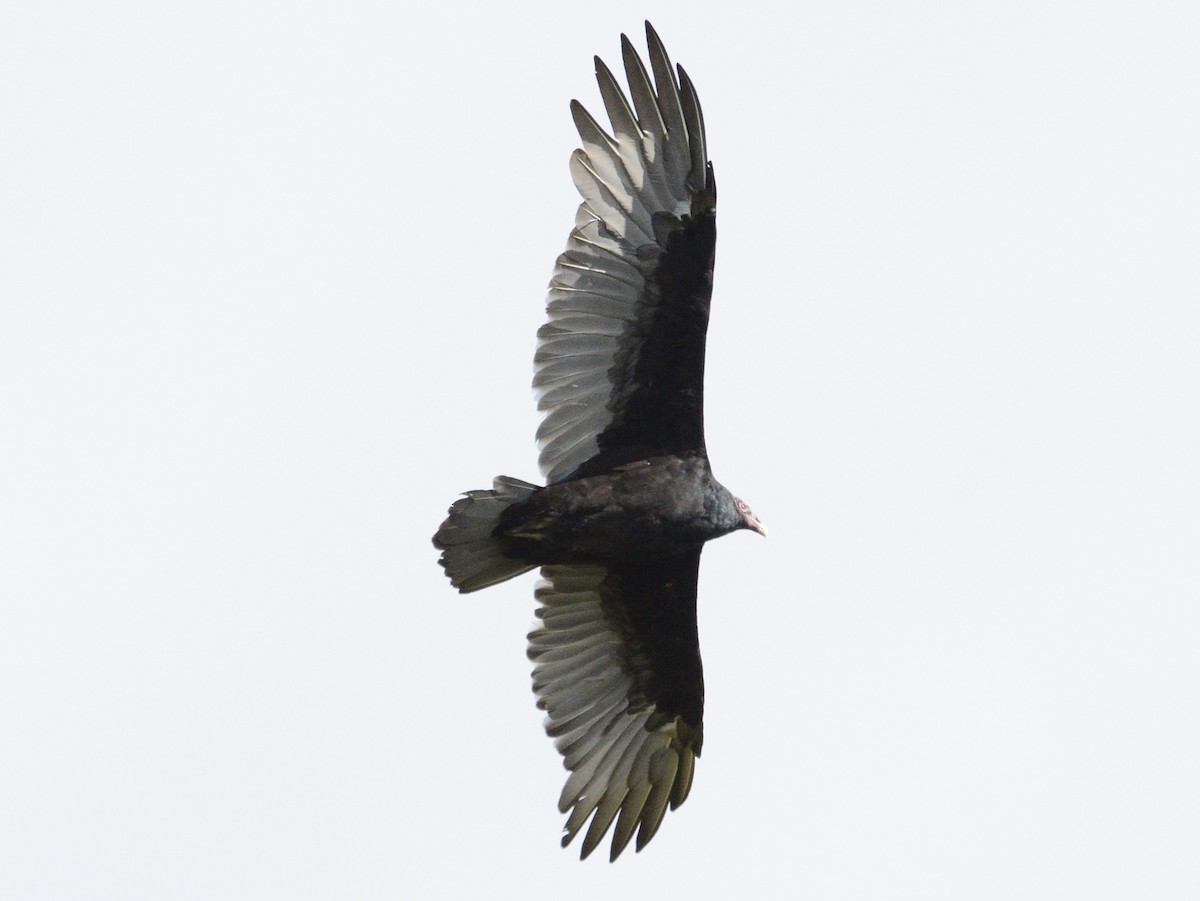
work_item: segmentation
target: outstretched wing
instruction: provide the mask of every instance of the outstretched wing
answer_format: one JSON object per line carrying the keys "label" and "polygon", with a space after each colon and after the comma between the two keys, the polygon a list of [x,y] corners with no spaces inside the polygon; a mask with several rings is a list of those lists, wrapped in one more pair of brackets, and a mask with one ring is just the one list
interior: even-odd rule
{"label": "outstretched wing", "polygon": [[545,566],[536,593],[542,626],[530,634],[529,656],[534,662],[533,680],[539,706],[547,712],[545,726],[571,771],[559,800],[560,812],[570,811],[562,842],[567,846],[591,815],[580,856],[588,857],[616,819],[610,859],[616,859],[637,829],[636,849],[640,851],[656,832],[669,805],[673,810],[687,798],[702,740],[703,683],[696,624],[696,592],[700,550],[678,558],[634,564]]}
{"label": "outstretched wing", "polygon": [[539,330],[533,384],[544,418],[538,431],[539,465],[549,482],[606,470],[621,463],[658,454],[703,451],[703,371],[715,242],[715,184],[706,151],[703,118],[695,90],[681,66],[676,74],[657,35],[647,21],[646,28],[654,86],[630,41],[622,34],[622,54],[633,107],[604,62],[596,58],[596,75],[613,133],[611,137],[576,100],[570,107],[583,144],[570,159],[573,178],[583,198],[566,251],[558,258],[548,297],[548,322]]}

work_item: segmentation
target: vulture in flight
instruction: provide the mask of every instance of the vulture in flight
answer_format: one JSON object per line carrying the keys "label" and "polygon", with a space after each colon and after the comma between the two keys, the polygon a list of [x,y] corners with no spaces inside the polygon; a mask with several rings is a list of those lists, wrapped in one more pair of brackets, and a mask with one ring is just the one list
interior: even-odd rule
{"label": "vulture in flight", "polygon": [[714,260],[716,190],[699,101],[685,70],[673,68],[658,35],[647,22],[650,73],[624,34],[621,51],[630,97],[600,59],[595,72],[612,131],[607,131],[575,100],[570,107],[583,144],[570,158],[571,173],[583,200],[550,282],[546,321],[537,334],[533,386],[543,419],[537,433],[544,487],[504,476],[456,501],[433,540],[450,583],[461,592],[473,592],[540,566],[538,626],[529,636],[533,686],[549,733],[570,772],[558,804],[567,817],[562,844],[567,845],[589,820],[581,853],[587,858],[615,822],[610,858],[616,860],[636,830],[638,851],[655,835],[666,811],[687,799],[702,741],[703,682],[697,631],[697,580],[704,542],[743,528],[767,534],[759,518],[715,479],[707,456],[703,428],[703,373]]}

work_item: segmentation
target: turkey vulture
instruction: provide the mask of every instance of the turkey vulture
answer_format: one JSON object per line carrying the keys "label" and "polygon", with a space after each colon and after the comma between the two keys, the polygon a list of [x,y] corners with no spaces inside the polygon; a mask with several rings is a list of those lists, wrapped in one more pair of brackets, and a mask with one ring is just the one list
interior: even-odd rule
{"label": "turkey vulture", "polygon": [[703,428],[703,372],[715,247],[715,181],[706,153],[703,118],[694,87],[682,67],[675,70],[650,23],[645,23],[653,83],[631,42],[622,34],[622,55],[633,106],[604,62],[595,59],[597,81],[613,129],[610,136],[576,100],[570,108],[584,146],[571,155],[571,174],[583,199],[565,251],[558,258],[548,293],[548,320],[538,331],[533,384],[543,420],[537,434],[545,488],[505,476],[455,502],[433,540],[453,587],[472,592],[541,566],[539,627],[528,636],[534,689],[546,726],[570,772],[558,804],[567,818],[562,844],[566,846],[591,816],[580,855],[587,858],[616,819],[610,858],[615,861],[637,828],[637,851],[653,837],[666,811],[687,799],[702,740],[703,686],[696,613],[698,566],[704,542],[742,528],[767,533],[749,507],[715,480],[707,457]]}

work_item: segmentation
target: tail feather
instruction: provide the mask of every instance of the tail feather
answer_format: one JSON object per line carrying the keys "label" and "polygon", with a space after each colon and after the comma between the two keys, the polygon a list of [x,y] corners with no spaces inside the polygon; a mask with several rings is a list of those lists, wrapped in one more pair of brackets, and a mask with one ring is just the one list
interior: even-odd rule
{"label": "tail feather", "polygon": [[513,504],[525,500],[538,490],[537,485],[501,475],[494,480],[492,490],[472,490],[451,506],[448,517],[433,538],[433,544],[443,552],[439,561],[454,587],[465,593],[475,591],[503,581],[533,569],[537,565],[505,556],[493,534],[502,512]]}

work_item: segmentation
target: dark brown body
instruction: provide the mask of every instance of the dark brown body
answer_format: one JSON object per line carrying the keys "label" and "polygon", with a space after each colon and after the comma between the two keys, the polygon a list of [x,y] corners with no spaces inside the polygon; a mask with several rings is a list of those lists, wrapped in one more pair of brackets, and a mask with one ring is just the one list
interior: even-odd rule
{"label": "dark brown body", "polygon": [[494,535],[500,539],[507,555],[533,563],[658,559],[696,551],[704,542],[739,528],[741,520],[728,518],[731,496],[714,478],[706,458],[699,455],[657,457],[624,465],[605,475],[588,476],[550,485],[504,511]]}

